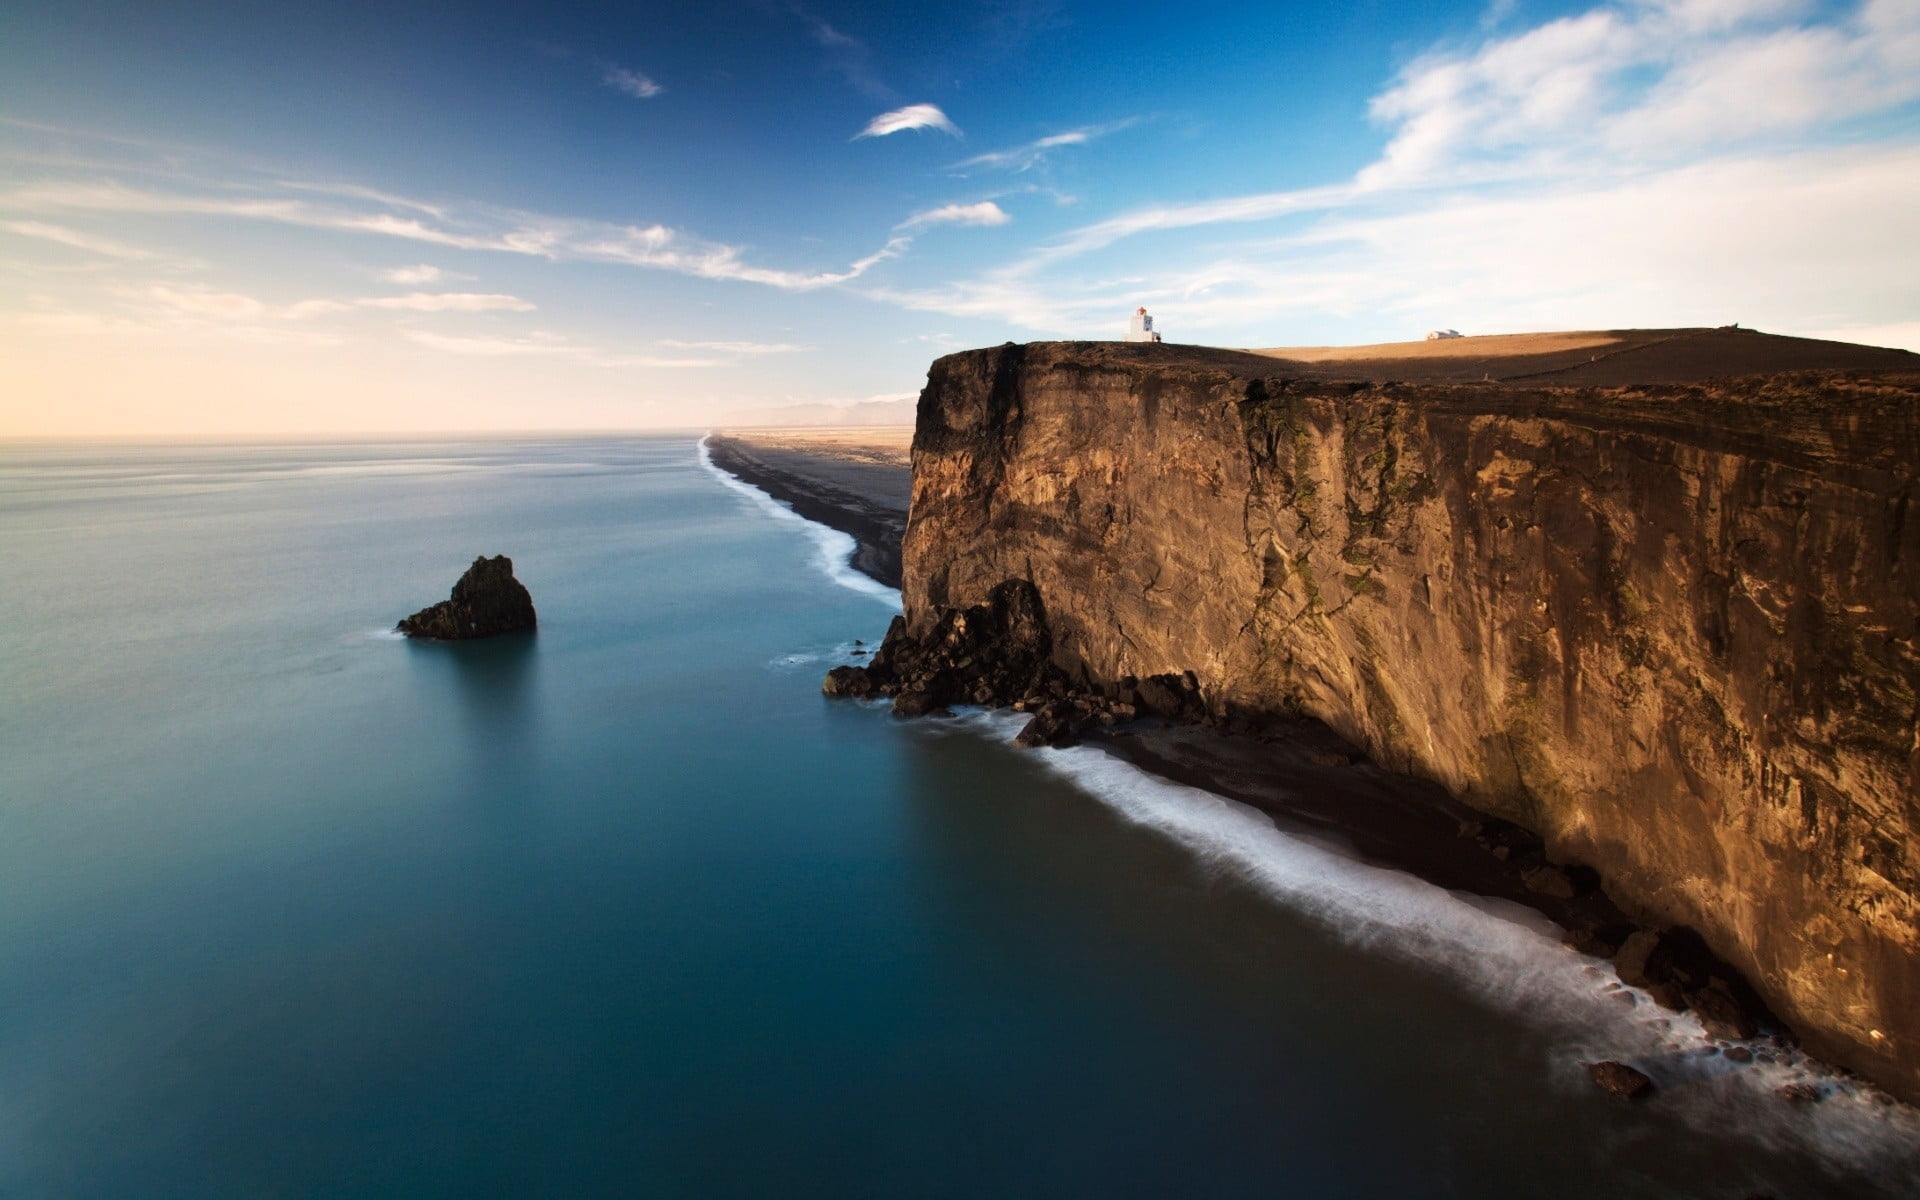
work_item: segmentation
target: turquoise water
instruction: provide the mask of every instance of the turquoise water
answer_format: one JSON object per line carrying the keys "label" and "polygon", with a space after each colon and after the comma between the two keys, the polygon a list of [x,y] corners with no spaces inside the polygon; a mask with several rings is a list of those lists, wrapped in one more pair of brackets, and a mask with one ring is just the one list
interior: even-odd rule
{"label": "turquoise water", "polygon": [[[1282,837],[1243,811],[1152,781],[1090,751],[1019,753],[991,717],[911,723],[818,696],[820,673],[887,626],[890,602],[822,569],[820,536],[703,470],[692,438],[274,446],[0,448],[0,554],[9,596],[0,627],[0,1197],[1207,1196],[1281,1197],[1898,1195],[1913,1189],[1911,1116],[1793,1062],[1738,1072],[1532,924]],[[511,554],[541,613],[538,635],[465,646],[407,644],[382,631],[444,592],[477,553]],[[1583,1081],[1580,1058],[1630,1054],[1675,1086],[1643,1107],[1614,1104]],[[1819,1078],[1830,1099],[1802,1110],[1770,1092],[1788,1078]]]}

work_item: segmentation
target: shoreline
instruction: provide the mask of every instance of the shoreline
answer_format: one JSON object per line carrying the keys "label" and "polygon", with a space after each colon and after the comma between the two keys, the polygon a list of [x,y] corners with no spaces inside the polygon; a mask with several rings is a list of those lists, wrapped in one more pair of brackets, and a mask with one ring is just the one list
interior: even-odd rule
{"label": "shoreline", "polygon": [[[1081,740],[1155,777],[1227,798],[1261,812],[1285,833],[1335,844],[1360,861],[1400,870],[1443,888],[1524,906],[1564,928],[1567,945],[1601,959],[1611,958],[1630,935],[1643,928],[1608,897],[1597,874],[1582,867],[1563,868],[1547,861],[1541,839],[1523,827],[1482,814],[1454,799],[1439,785],[1386,770],[1321,722],[1306,718],[1245,733],[1148,717],[1088,731]],[[707,445],[714,464],[786,502],[805,518],[851,535],[858,546],[851,565],[870,577],[898,588],[899,546],[880,543],[894,528],[905,530],[906,509],[887,500],[910,490],[911,470],[893,443],[876,444],[854,432],[771,432],[710,434]],[[1663,933],[1663,951],[1700,986],[1711,976],[1724,980],[1743,1017],[1765,1035],[1796,1040],[1741,976],[1715,957],[1688,930]],[[1680,984],[1653,980],[1655,999],[1677,999]],[[893,471],[892,492],[853,490],[885,484]]]}
{"label": "shoreline", "polygon": [[[1318,720],[1307,718],[1244,731],[1145,717],[1087,730],[1079,741],[1158,780],[1199,790],[1254,809],[1284,834],[1329,848],[1362,864],[1394,870],[1462,896],[1519,906],[1561,927],[1565,946],[1604,965],[1656,1013],[1701,1019],[1708,1027],[1694,1053],[1726,1057],[1730,1064],[1803,1061],[1829,1088],[1880,1090],[1854,1072],[1802,1051],[1797,1033],[1770,1010],[1744,976],[1713,954],[1690,928],[1650,926],[1631,917],[1607,895],[1601,876],[1586,867],[1551,864],[1539,837],[1525,828],[1471,809],[1434,783],[1386,770]],[[715,466],[785,501],[806,519],[850,535],[856,540],[855,569],[890,586],[874,565],[899,563],[899,547],[880,543],[907,518],[904,502],[854,489],[891,482],[892,496],[905,496],[912,482],[901,430],[890,446],[864,446],[856,433],[822,436],[811,446],[787,434],[710,434],[708,447]],[[1805,1102],[1810,1095],[1781,1093],[1791,1102]]]}
{"label": "shoreline", "polygon": [[887,587],[898,589],[902,581],[901,543],[906,527],[912,474],[902,449],[896,462],[892,443],[853,433],[831,438],[824,433],[715,431],[706,436],[707,451],[714,465],[790,506],[797,515],[851,536],[856,546],[850,566]]}

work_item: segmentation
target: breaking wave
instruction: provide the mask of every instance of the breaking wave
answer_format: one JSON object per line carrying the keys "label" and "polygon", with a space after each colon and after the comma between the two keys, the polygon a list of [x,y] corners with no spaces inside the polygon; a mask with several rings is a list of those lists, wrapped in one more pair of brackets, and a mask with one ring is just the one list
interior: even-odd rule
{"label": "breaking wave", "polygon": [[[1234,878],[1315,923],[1345,943],[1443,974],[1486,1001],[1546,1029],[1552,1036],[1555,1086],[1585,1088],[1584,1064],[1601,1058],[1629,1062],[1662,1088],[1657,1103],[1697,1129],[1734,1129],[1766,1145],[1795,1145],[1808,1156],[1873,1179],[1900,1194],[1920,1194],[1920,1113],[1769,1038],[1746,1043],[1754,1061],[1738,1063],[1722,1052],[1735,1044],[1710,1038],[1694,1016],[1662,1009],[1647,993],[1623,984],[1609,964],[1563,946],[1560,927],[1531,909],[1443,889],[1402,871],[1364,862],[1333,847],[1287,834],[1256,809],[1206,791],[1164,780],[1095,747],[1035,750],[1042,768],[1066,779],[1127,821],[1173,840],[1213,873]],[[1027,718],[968,709],[951,724],[1009,743]],[[1796,1083],[1816,1090],[1818,1103],[1790,1099],[1782,1090]]]}
{"label": "breaking wave", "polygon": [[728,488],[751,501],[764,512],[778,520],[797,523],[813,542],[818,552],[817,565],[834,583],[898,609],[901,605],[901,593],[854,569],[849,563],[857,546],[852,536],[801,516],[785,503],[719,467],[713,462],[705,436],[698,443],[697,452],[699,464]]}

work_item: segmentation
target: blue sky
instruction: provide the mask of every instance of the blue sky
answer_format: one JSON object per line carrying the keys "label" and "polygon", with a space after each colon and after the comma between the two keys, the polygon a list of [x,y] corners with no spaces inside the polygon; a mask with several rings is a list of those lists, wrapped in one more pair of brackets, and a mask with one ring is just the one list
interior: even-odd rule
{"label": "blue sky", "polygon": [[1170,340],[1256,347],[1403,340],[1442,325],[1470,332],[1720,323],[1920,347],[1920,1],[1646,0],[1606,4],[1208,6],[722,3],[696,6],[13,5],[0,52],[0,433],[227,433],[695,426],[914,393],[936,353],[1012,339],[1116,336],[1135,304],[1149,305]]}

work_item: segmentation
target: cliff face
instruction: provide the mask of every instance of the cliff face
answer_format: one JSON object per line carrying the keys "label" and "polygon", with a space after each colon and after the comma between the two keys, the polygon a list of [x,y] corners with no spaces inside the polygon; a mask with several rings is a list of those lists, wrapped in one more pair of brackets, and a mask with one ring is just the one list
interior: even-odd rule
{"label": "cliff face", "polygon": [[1214,715],[1314,715],[1394,769],[1437,780],[1472,805],[1536,829],[1556,859],[1598,868],[1612,897],[1642,920],[1691,926],[1749,979],[1813,1049],[1914,1099],[1920,1092],[1920,513],[1910,513],[1920,459],[1920,371],[1816,371],[1715,382],[1607,387],[1342,382],[1257,356],[1166,347],[1039,343],[957,354],[935,362],[920,402],[903,589],[908,630],[924,634],[944,607],[979,604],[1005,579],[1030,579],[1046,605],[1056,663],[1095,682],[1191,671]]}

